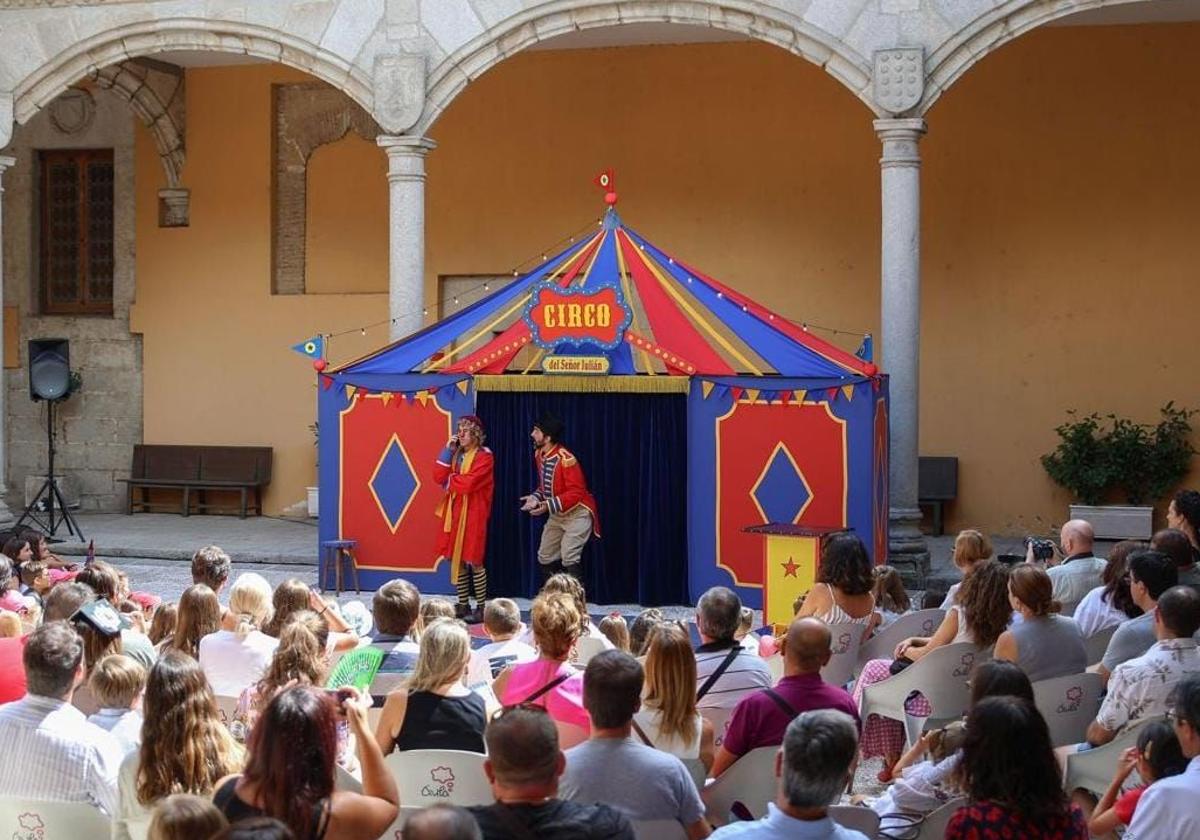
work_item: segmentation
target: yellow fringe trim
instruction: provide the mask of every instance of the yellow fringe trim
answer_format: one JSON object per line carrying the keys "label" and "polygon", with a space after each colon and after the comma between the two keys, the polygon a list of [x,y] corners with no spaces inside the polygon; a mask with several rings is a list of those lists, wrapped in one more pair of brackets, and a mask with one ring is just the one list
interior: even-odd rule
{"label": "yellow fringe trim", "polygon": [[548,375],[532,376],[510,375],[481,375],[474,378],[476,392],[560,392],[583,393],[648,393],[687,394],[691,378],[679,376],[636,376],[624,375],[602,376],[576,376]]}

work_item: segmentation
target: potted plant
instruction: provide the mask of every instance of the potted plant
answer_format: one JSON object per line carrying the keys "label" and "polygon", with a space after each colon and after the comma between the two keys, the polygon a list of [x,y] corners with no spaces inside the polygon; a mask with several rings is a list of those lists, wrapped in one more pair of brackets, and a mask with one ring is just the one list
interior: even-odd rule
{"label": "potted plant", "polygon": [[[1192,410],[1176,408],[1171,402],[1160,409],[1161,419],[1156,425],[1142,424],[1111,414],[1104,417],[1094,413],[1079,418],[1074,411],[1068,412],[1072,419],[1054,429],[1060,440],[1054,451],[1042,457],[1041,462],[1050,478],[1073,494],[1079,503],[1070,506],[1070,517],[1089,520],[1099,538],[1148,538],[1153,533],[1153,503],[1161,498],[1187,474],[1194,451],[1190,438]],[[1126,504],[1105,504],[1115,498],[1121,499]]]}
{"label": "potted plant", "polygon": [[[307,494],[307,510],[309,517],[317,518],[319,511],[319,486],[310,486],[306,488]],[[308,426],[314,437],[314,446],[316,453],[315,465],[318,469],[319,475],[319,426],[316,421]]]}

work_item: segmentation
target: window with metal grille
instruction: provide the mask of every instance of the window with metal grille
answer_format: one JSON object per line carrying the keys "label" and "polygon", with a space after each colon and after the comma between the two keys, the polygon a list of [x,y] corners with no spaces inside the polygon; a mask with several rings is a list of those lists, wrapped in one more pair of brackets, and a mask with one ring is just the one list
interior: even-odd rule
{"label": "window with metal grille", "polygon": [[40,152],[40,299],[43,312],[49,314],[111,314],[113,309],[114,239],[114,173],[112,149],[95,150],[56,150]]}

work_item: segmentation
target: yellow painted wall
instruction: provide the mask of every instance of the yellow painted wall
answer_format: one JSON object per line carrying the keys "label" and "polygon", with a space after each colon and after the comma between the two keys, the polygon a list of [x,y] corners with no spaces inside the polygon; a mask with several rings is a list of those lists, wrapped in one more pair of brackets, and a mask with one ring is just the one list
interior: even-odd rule
{"label": "yellow painted wall", "polygon": [[[1015,532],[1062,520],[1067,500],[1036,464],[1068,407],[1120,412],[1149,421],[1166,399],[1200,405],[1198,390],[1172,360],[1191,351],[1196,321],[1190,290],[1197,250],[1189,228],[1200,170],[1191,142],[1200,127],[1197,97],[1172,99],[1200,42],[1200,26],[1050,29],[1024,37],[978,65],[934,108],[924,145],[922,452],[962,458],[960,500],[949,523]],[[439,146],[428,160],[427,288],[434,301],[437,275],[500,274],[592,222],[603,205],[589,179],[604,165],[616,168],[621,214],[638,231],[785,314],[820,324],[878,332],[878,147],[866,108],[822,71],[781,51],[753,43],[526,53],[508,61],[470,86],[432,129]],[[328,295],[269,296],[269,83],[305,77],[266,66],[189,70],[187,186],[192,188],[192,227],[158,230],[152,206],[162,176],[148,135],[139,132],[138,296],[134,326],[145,333],[147,442],[271,443],[277,448],[276,478],[267,502],[274,510],[299,499],[311,476],[312,373],[287,345],[318,330],[335,331],[387,318],[384,294],[335,294],[381,288],[386,269],[384,160],[380,150],[354,137],[317,152],[310,174],[309,282]],[[335,341],[332,357],[341,360],[387,338],[383,327]],[[1097,80],[1095,55],[1113,56]],[[852,350],[858,336],[838,336]]]}

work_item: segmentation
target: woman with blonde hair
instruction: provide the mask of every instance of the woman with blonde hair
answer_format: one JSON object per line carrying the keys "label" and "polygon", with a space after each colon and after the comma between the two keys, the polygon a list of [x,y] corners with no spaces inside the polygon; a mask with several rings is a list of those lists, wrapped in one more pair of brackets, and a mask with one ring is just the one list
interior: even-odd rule
{"label": "woman with blonde hair", "polygon": [[959,532],[955,540],[952,553],[952,560],[963,576],[963,580],[950,586],[940,608],[947,611],[956,601],[958,591],[969,574],[982,563],[993,557],[993,546],[988,536],[977,530],[967,529]]}
{"label": "woman with blonde hair", "polygon": [[256,722],[260,711],[277,691],[289,683],[308,684],[321,684],[326,674],[325,644],[317,628],[323,627],[323,620],[310,611],[301,611],[294,614],[282,631],[270,662],[259,680],[243,689],[240,693],[234,716],[234,733],[244,742]]}
{"label": "woman with blonde hair", "polygon": [[406,686],[388,694],[376,730],[376,739],[384,756],[394,750],[445,749],[484,753],[483,733],[486,723],[486,709],[482,696],[466,688],[464,678],[470,659],[470,639],[466,628],[456,619],[436,618],[425,628],[415,669]]}
{"label": "woman with blonde hair", "polygon": [[507,666],[497,677],[493,684],[494,693],[504,706],[530,702],[542,706],[556,722],[577,726],[585,733],[590,732],[590,719],[583,705],[583,690],[582,673],[567,661],[582,629],[581,618],[570,595],[543,591],[534,601],[531,608],[531,631],[540,656],[534,661]]}
{"label": "woman with blonde hair", "polygon": [[675,622],[666,622],[651,630],[644,667],[645,684],[642,708],[633,717],[635,734],[648,745],[684,760],[698,759],[707,771],[713,763],[715,751],[713,725],[697,712],[695,687],[697,683],[695,656],[687,633]]}
{"label": "woman with blonde hair", "polygon": [[194,658],[198,658],[200,641],[204,637],[219,630],[221,619],[221,606],[215,592],[205,584],[195,584],[184,591],[179,602],[175,632],[161,645],[160,652],[171,650],[178,650]]}
{"label": "woman with blonde hair", "polygon": [[1053,583],[1044,569],[1028,563],[1015,566],[1009,573],[1008,584],[1009,599],[1012,609],[1021,615],[1022,620],[1014,623],[997,638],[993,658],[1017,663],[1032,682],[1080,673],[1086,669],[1088,659],[1082,635],[1075,619],[1059,615],[1061,604],[1052,597]]}
{"label": "woman with blonde hair", "polygon": [[238,697],[244,689],[261,678],[270,662],[279,643],[277,639],[263,633],[261,629],[272,616],[271,587],[263,577],[255,573],[245,573],[238,577],[230,590],[229,613],[235,623],[233,629],[221,629],[202,638],[199,645],[199,661],[215,693],[219,696]]}
{"label": "woman with blonde hair", "polygon": [[198,662],[176,649],[163,652],[149,674],[143,701],[144,719],[141,748],[125,758],[119,773],[119,812],[115,821],[114,838],[125,840],[131,836],[130,823],[148,824],[153,805],[170,794],[183,793],[210,795],[217,780],[240,769],[244,754],[222,721],[212,692]]}

